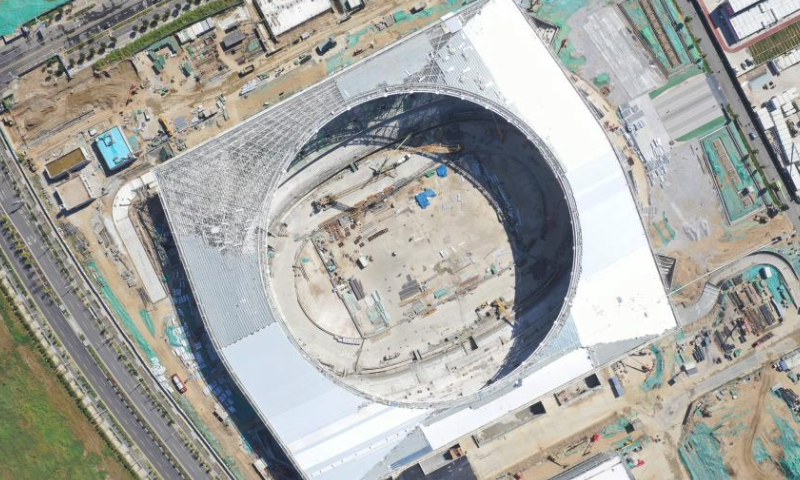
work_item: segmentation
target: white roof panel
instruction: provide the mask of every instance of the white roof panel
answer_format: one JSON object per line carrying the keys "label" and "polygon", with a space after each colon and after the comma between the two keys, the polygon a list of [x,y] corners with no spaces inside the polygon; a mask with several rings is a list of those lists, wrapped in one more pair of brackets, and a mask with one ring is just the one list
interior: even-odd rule
{"label": "white roof panel", "polygon": [[223,355],[254,403],[255,407],[269,423],[292,454],[300,467],[308,471],[313,467],[324,471],[325,466],[357,459],[358,453],[397,444],[412,428],[409,423],[415,425],[430,412],[422,409],[400,409],[374,403],[343,388],[315,369],[309,361],[301,355],[277,323],[273,324],[223,349]]}
{"label": "white roof panel", "polygon": [[504,395],[476,408],[466,408],[431,424],[423,426],[422,429],[428,441],[434,449],[444,447],[456,439],[472,432],[508,413],[523,407],[534,399],[544,395],[562,385],[571,379],[579,377],[591,371],[594,367],[586,351],[582,349],[578,349],[557,359],[553,362],[525,378],[520,387],[513,389]]}
{"label": "white roof panel", "polygon": [[268,25],[272,35],[277,36],[333,8],[330,0],[256,0],[256,4],[261,11]]}
{"label": "white roof panel", "polygon": [[[568,480],[631,480],[632,478],[623,462],[623,459],[618,455],[600,463],[594,467],[578,473],[574,476],[570,476]],[[556,477],[560,480],[562,476]]]}
{"label": "white roof panel", "polygon": [[[616,156],[602,129],[551,54],[510,2],[493,1],[484,6],[477,20],[466,24],[464,31],[492,73],[496,84],[505,98],[512,98],[521,115],[550,146],[564,167],[578,207],[583,247],[582,272],[571,311],[584,346],[663,333],[677,324],[668,301],[645,232]],[[519,61],[516,51],[507,45],[525,45],[526,61]]]}
{"label": "white roof panel", "polygon": [[758,3],[763,0],[729,0],[728,3],[734,13],[737,13],[750,7]]}
{"label": "white roof panel", "polygon": [[765,0],[750,8],[739,11],[728,18],[729,22],[738,39],[742,40],[765,29],[769,28],[800,9],[800,0]]}

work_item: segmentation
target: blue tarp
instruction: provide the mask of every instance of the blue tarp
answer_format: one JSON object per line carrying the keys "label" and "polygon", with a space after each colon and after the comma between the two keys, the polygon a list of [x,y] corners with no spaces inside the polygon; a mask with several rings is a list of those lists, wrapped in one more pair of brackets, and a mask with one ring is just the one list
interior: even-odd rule
{"label": "blue tarp", "polygon": [[436,170],[436,174],[440,177],[445,178],[443,177],[447,177],[447,166],[445,165],[440,165]]}
{"label": "blue tarp", "polygon": [[430,189],[425,189],[424,191],[416,195],[415,199],[420,207],[423,209],[427,208],[431,204],[429,199],[436,196],[435,191]]}
{"label": "blue tarp", "polygon": [[618,377],[615,375],[609,379],[612,387],[612,392],[615,398],[618,398],[624,395],[624,389]]}

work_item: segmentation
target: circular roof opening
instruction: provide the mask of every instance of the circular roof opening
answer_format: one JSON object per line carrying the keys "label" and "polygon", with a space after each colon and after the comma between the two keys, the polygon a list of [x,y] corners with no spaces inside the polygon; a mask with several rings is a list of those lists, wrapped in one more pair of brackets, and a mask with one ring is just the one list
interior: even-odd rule
{"label": "circular roof opening", "polygon": [[576,280],[576,218],[570,195],[552,166],[552,156],[534,145],[541,144],[531,132],[524,132],[507,121],[511,114],[448,95],[415,93],[393,95],[361,103],[338,115],[306,143],[285,174],[271,204],[269,250],[270,292],[280,309],[284,328],[306,357],[336,381],[378,402],[423,407],[466,402],[485,390],[517,381],[513,373],[556,335]]}

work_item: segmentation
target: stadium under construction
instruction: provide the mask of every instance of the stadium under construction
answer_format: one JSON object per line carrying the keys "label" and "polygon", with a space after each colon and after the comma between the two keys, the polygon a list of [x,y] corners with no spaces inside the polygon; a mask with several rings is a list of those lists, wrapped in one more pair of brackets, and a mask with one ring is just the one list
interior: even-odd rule
{"label": "stadium under construction", "polygon": [[207,331],[227,370],[303,477],[330,480],[382,479],[445,449],[560,386],[588,374],[676,325],[648,240],[617,155],[590,110],[525,16],[511,0],[479,1],[283,102],[156,169],[160,198]]}

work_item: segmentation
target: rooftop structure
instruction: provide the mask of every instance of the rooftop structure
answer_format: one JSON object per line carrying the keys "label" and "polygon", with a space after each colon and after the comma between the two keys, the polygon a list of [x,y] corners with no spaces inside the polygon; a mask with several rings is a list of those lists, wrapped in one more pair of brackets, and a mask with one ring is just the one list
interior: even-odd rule
{"label": "rooftop structure", "polygon": [[346,12],[353,12],[364,8],[364,0],[343,0],[342,4]]}
{"label": "rooftop structure", "polygon": [[800,120],[800,115],[794,102],[800,96],[796,88],[792,88],[772,98],[765,107],[758,108],[757,112],[762,128],[766,131],[772,131],[780,147],[780,153],[783,165],[793,182],[795,190],[800,190],[800,141],[794,137],[791,130]]}
{"label": "rooftop structure", "polygon": [[[266,110],[246,122],[156,169],[161,200],[209,336],[231,375],[305,479],[334,480],[382,479],[521,407],[676,326],[644,229],[617,157],[600,126],[523,13],[511,1],[480,1],[387,49]],[[320,177],[342,170],[359,147],[367,154],[379,146],[400,142],[429,117],[413,109],[416,97],[423,95],[460,100],[509,123],[528,143],[527,148],[541,156],[560,193],[544,200],[563,204],[570,221],[572,266],[557,282],[565,285],[564,290],[553,290],[530,309],[551,312],[535,350],[509,351],[507,365],[492,384],[468,390],[461,398],[444,395],[421,401],[402,400],[348,383],[324,366],[292,335],[283,305],[277,300],[273,252],[288,240],[274,221],[276,213],[298,199],[282,185],[292,164],[320,170]],[[319,133],[333,122],[354,125],[380,120],[382,109],[354,123],[347,115],[362,106],[398,105],[397,115],[409,119],[364,137],[340,128],[332,146]],[[448,198],[435,197],[426,211],[438,209]],[[309,159],[309,154],[325,149],[332,153]],[[520,62],[515,52],[524,49],[527,61]],[[419,372],[430,373],[423,361]],[[355,150],[335,148],[345,143]]]}
{"label": "rooftop structure", "polygon": [[635,480],[633,476],[620,455],[615,453],[608,454],[600,454],[550,479],[551,480]]}
{"label": "rooftop structure", "polygon": [[226,32],[243,23],[250,21],[251,17],[248,8],[243,5],[227,11],[216,18],[216,24],[221,30]]}
{"label": "rooftop structure", "polygon": [[111,172],[119,170],[133,162],[135,159],[129,144],[119,127],[114,127],[97,136],[95,142],[98,152],[100,153],[101,159],[106,169]]}
{"label": "rooftop structure", "polygon": [[729,15],[735,14],[747,9],[758,3],[763,0],[729,0],[727,3]]}
{"label": "rooftop structure", "polygon": [[58,186],[55,190],[64,211],[71,212],[80,208],[92,202],[96,197],[94,193],[83,175],[79,175]]}
{"label": "rooftop structure", "polygon": [[[732,30],[739,41],[743,40],[755,34],[771,27],[781,21],[785,18],[800,10],[800,0],[764,0],[752,4],[748,7],[739,10],[735,10],[733,2],[730,5],[730,10],[727,18]],[[744,7],[743,1],[741,4],[736,4],[735,7]]]}
{"label": "rooftop structure", "polygon": [[319,15],[331,10],[333,7],[330,0],[256,0],[256,5],[264,19],[272,36],[276,37],[290,30]]}
{"label": "rooftop structure", "polygon": [[779,362],[779,366],[781,371],[787,371],[792,370],[800,366],[800,350],[795,350],[782,357]]}
{"label": "rooftop structure", "polygon": [[134,203],[140,191],[153,189],[157,186],[155,177],[151,172],[124,184],[118,191],[113,201],[112,217],[122,245],[127,252],[143,284],[146,293],[151,302],[156,303],[168,296],[160,278],[157,274],[129,216],[130,205]]}
{"label": "rooftop structure", "polygon": [[71,172],[78,170],[90,162],[88,156],[83,148],[79,147],[63,155],[57,159],[47,163],[44,168],[47,178],[52,181],[61,179]]}
{"label": "rooftop structure", "polygon": [[177,33],[177,37],[180,43],[183,44],[190,42],[194,40],[205,33],[214,29],[214,21],[209,18],[196,23]]}
{"label": "rooftop structure", "polygon": [[[800,49],[794,49],[769,61],[769,63],[776,73],[779,73],[799,63],[800,63]],[[756,89],[761,87],[761,85],[757,86],[753,86],[753,81],[750,80],[751,89]],[[769,75],[769,72],[765,73]]]}
{"label": "rooftop structure", "polygon": [[240,44],[246,37],[242,31],[237,29],[227,35],[222,39],[221,44],[223,50],[228,50]]}

